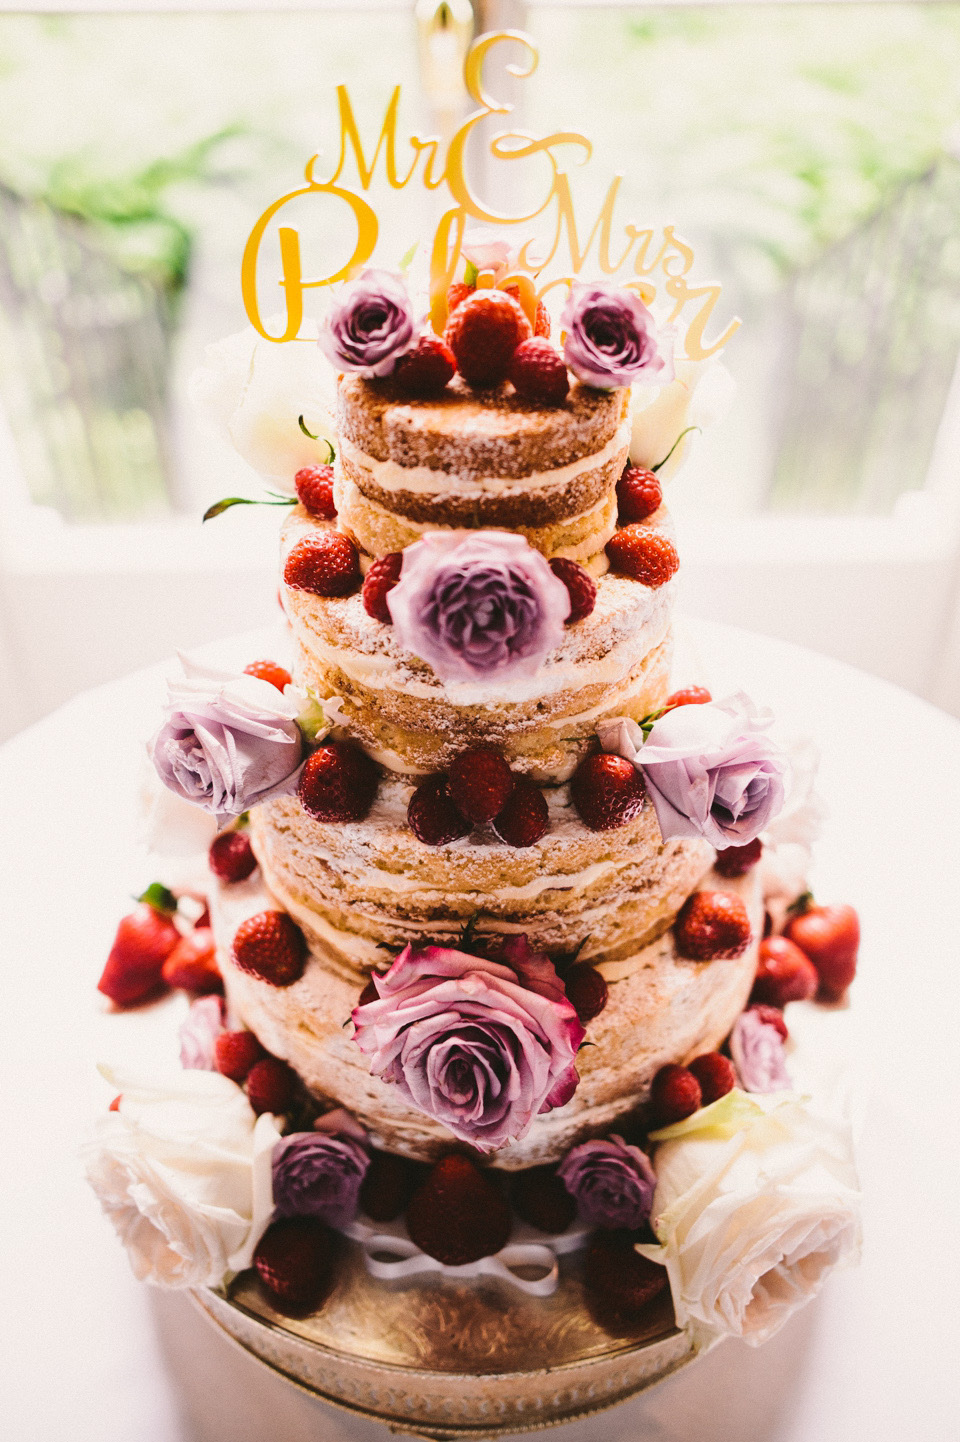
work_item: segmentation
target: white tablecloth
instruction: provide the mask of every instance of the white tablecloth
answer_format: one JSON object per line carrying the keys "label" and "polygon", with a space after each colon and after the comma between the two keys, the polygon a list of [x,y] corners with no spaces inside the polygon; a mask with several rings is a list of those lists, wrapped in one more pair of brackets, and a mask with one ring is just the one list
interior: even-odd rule
{"label": "white tablecloth", "polygon": [[[688,623],[695,662],[679,680],[705,680],[717,693],[741,687],[774,707],[786,731],[811,731],[822,747],[821,789],[832,807],[813,878],[820,899],[853,901],[863,920],[862,963],[844,1033],[868,1098],[860,1160],[865,1197],[866,1254],[860,1271],[831,1277],[822,1296],[762,1350],[730,1342],[644,1396],[557,1433],[568,1442],[914,1442],[944,1442],[960,1436],[960,1091],[957,1062],[960,988],[960,724],[907,694],[821,656],[708,623]],[[81,1178],[74,1152],[93,1105],[104,1102],[94,1061],[132,1048],[147,1017],[106,1015],[94,988],[118,918],[143,877],[137,850],[137,800],[144,738],[156,723],[164,668],[153,668],[81,696],[0,749],[0,946],[3,962],[0,1110],[3,1125],[0,1299],[3,1432],[16,1442],[386,1442],[387,1430],[303,1396],[220,1337],[180,1296],[156,1293],[133,1280],[125,1255]],[[243,663],[273,648],[265,633],[216,647],[217,659]]]}

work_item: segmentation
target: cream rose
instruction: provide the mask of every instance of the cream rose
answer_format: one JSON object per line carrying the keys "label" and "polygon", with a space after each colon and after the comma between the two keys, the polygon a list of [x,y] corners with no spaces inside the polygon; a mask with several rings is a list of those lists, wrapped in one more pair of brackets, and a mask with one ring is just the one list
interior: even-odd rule
{"label": "cream rose", "polygon": [[665,464],[661,464],[687,428],[692,427],[702,430],[722,418],[730,406],[736,386],[726,366],[714,357],[701,363],[679,358],[675,363],[675,378],[662,387],[634,386],[631,402],[632,429],[629,456],[631,464],[647,468],[660,465],[658,473],[661,480],[668,480],[680,469],[697,434],[696,430],[688,431]]}
{"label": "cream rose", "polygon": [[776,1333],[788,1318],[818,1292],[825,1277],[834,1267],[856,1263],[861,1247],[860,1197],[848,1124],[813,1110],[809,1103],[790,1091],[752,1097],[737,1089],[684,1121],[651,1134],[659,1143],[653,1160],[657,1183],[650,1220],[661,1245],[640,1245],[636,1250],[667,1268],[678,1326],[688,1327],[698,1348],[731,1334],[757,1346]]}
{"label": "cream rose", "polygon": [[103,1117],[81,1153],[89,1181],[128,1252],[136,1277],[167,1289],[218,1284],[227,1273],[246,1268],[272,1213],[270,1157],[279,1135],[271,1115],[256,1117],[240,1087],[214,1071],[172,1071],[152,1080],[102,1067],[101,1071],[122,1094],[118,1110]]}

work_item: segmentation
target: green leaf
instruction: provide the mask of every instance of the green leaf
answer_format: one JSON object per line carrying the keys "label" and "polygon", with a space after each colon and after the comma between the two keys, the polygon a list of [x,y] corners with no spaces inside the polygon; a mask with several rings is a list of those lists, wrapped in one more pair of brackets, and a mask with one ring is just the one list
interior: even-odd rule
{"label": "green leaf", "polygon": [[162,914],[171,915],[176,912],[178,904],[176,898],[170,890],[161,883],[155,882],[148,886],[144,892],[136,898],[140,902],[146,903]]}
{"label": "green leaf", "polygon": [[736,1086],[721,1098],[680,1121],[649,1133],[650,1140],[660,1142],[698,1134],[706,1137],[727,1138],[749,1126],[765,1114],[765,1106]]}
{"label": "green leaf", "polygon": [[211,505],[203,515],[201,522],[205,522],[221,514],[231,507],[238,505],[277,505],[292,506],[297,504],[297,497],[280,496],[272,492],[267,494],[274,499],[256,499],[236,497],[225,498]]}
{"label": "green leaf", "polygon": [[298,425],[303,434],[312,440],[317,441],[323,439],[323,444],[327,446],[328,454],[325,464],[332,464],[335,458],[335,450],[329,439],[325,437],[323,438],[310,432],[305,424],[304,415],[298,416]]}
{"label": "green leaf", "polygon": [[701,432],[701,427],[694,425],[690,425],[682,431],[666,455],[661,461],[651,467],[651,469],[655,474],[665,465],[686,435],[693,431]]}
{"label": "green leaf", "polygon": [[313,440],[318,440],[319,436],[314,434],[309,431],[305,423],[302,413],[298,418],[298,424],[300,429],[304,435]]}
{"label": "green leaf", "polygon": [[399,263],[399,268],[401,272],[406,273],[412,263],[413,260],[419,247],[419,241],[415,241],[410,247],[401,259]]}
{"label": "green leaf", "polygon": [[475,288],[478,280],[478,268],[471,262],[467,260],[466,264],[464,282],[467,285]]}

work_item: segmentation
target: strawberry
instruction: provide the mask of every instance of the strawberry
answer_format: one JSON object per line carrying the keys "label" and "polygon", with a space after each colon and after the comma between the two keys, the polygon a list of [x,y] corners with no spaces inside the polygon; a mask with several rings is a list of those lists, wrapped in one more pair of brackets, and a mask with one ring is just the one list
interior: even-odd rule
{"label": "strawberry", "polygon": [[667,1274],[665,1268],[638,1254],[634,1247],[634,1236],[629,1231],[600,1231],[593,1236],[584,1260],[584,1278],[588,1293],[601,1308],[602,1317],[634,1319],[667,1287]]}
{"label": "strawberry", "polygon": [[260,660],[248,664],[244,669],[244,673],[265,681],[272,685],[282,692],[286,686],[292,683],[292,677],[288,670],[271,660]]}
{"label": "strawberry", "polygon": [[307,466],[297,472],[294,479],[295,486],[300,502],[313,518],[324,520],[334,520],[337,514],[333,494],[333,481],[334,473],[332,464]]}
{"label": "strawberry", "polygon": [[297,1081],[296,1073],[287,1063],[271,1055],[267,1055],[253,1064],[246,1078],[246,1087],[248,1099],[253,1110],[258,1115],[268,1112],[277,1115],[283,1115],[290,1107],[294,1098]]}
{"label": "strawberry", "polygon": [[391,1153],[375,1150],[370,1153],[370,1162],[360,1190],[360,1208],[372,1221],[382,1222],[393,1221],[404,1212],[423,1177],[423,1169],[412,1161]]}
{"label": "strawberry", "polygon": [[287,557],[283,574],[284,581],[288,587],[324,597],[336,597],[348,595],[355,590],[360,581],[358,553],[353,543],[347,536],[335,531],[323,531],[305,537],[294,546]]}
{"label": "strawberry", "polygon": [[[549,313],[543,301],[538,299],[535,315],[534,336],[549,339],[551,332],[551,322]],[[519,286],[507,286],[504,291],[519,301]]]}
{"label": "strawberry", "polygon": [[514,1210],[522,1220],[544,1232],[560,1233],[566,1230],[577,1216],[576,1202],[552,1166],[537,1166],[515,1173],[511,1195]]}
{"label": "strawberry", "polygon": [[688,959],[701,961],[737,958],[745,952],[751,941],[751,927],[745,905],[739,896],[734,893],[719,891],[697,891],[690,896],[680,910],[674,924],[674,936],[678,954]]}
{"label": "strawberry", "polygon": [[627,464],[617,485],[618,521],[621,526],[646,520],[662,506],[662,488],[654,471]]}
{"label": "strawberry", "polygon": [[359,821],[367,816],[377,795],[379,779],[376,765],[360,747],[346,742],[328,742],[318,747],[309,756],[301,774],[298,793],[303,809],[316,820],[327,823]]}
{"label": "strawberry", "polygon": [[393,378],[405,394],[417,398],[427,398],[439,396],[455,374],[456,364],[453,353],[445,342],[435,335],[423,334],[413,349],[402,356],[393,373]]}
{"label": "strawberry", "polygon": [[751,1003],[746,1010],[754,1012],[763,1023],[774,1026],[784,1042],[789,1039],[789,1034],[782,1010],[775,1006],[755,1003]]}
{"label": "strawberry", "polygon": [[571,608],[565,624],[573,624],[591,614],[595,606],[597,594],[597,585],[582,565],[570,559],[557,557],[549,561],[550,568],[566,587],[570,596]]}
{"label": "strawberry", "polygon": [[[120,1007],[134,1006],[152,995],[162,986],[162,966],[180,940],[180,933],[167,911],[141,899],[140,904],[119,922],[114,941],[98,984],[98,990]],[[158,888],[156,894],[170,901],[174,910],[177,904],[171,895]],[[152,887],[145,896],[155,893]]]}
{"label": "strawberry", "polygon": [[758,863],[762,854],[763,847],[760,838],[756,838],[742,847],[731,846],[719,851],[714,864],[715,871],[724,878],[735,878],[744,875]]}
{"label": "strawberry", "polygon": [[250,876],[258,864],[246,829],[232,829],[224,832],[217,836],[209,848],[208,859],[210,867],[219,880],[228,884],[240,882]]}
{"label": "strawberry", "polygon": [[471,829],[470,823],[459,812],[450,795],[447,778],[441,774],[426,778],[415,790],[408,805],[408,822],[415,835],[423,844],[433,846],[445,845],[469,833]]}
{"label": "strawberry", "polygon": [[701,1088],[701,1105],[705,1107],[728,1093],[736,1084],[736,1075],[732,1062],[720,1053],[716,1051],[702,1054],[689,1063],[687,1069],[695,1078]]}
{"label": "strawberry", "polygon": [[606,545],[606,552],[614,571],[631,577],[652,589],[658,588],[671,579],[679,567],[679,560],[675,547],[667,536],[642,524],[631,524],[617,531]]}
{"label": "strawberry", "polygon": [[238,927],[233,940],[233,961],[239,969],[274,986],[281,987],[289,986],[302,976],[306,959],[306,946],[302,934],[286,912],[274,910],[266,910],[251,916]]}
{"label": "strawberry", "polygon": [[392,624],[392,618],[386,600],[389,591],[393,589],[400,577],[403,560],[403,552],[395,552],[386,554],[373,562],[364,580],[362,590],[362,602],[367,614],[387,625]]}
{"label": "strawberry", "polygon": [[651,1084],[650,1102],[656,1125],[660,1127],[670,1125],[696,1112],[702,1106],[702,1093],[699,1081],[690,1069],[674,1064],[667,1064],[659,1069]]}
{"label": "strawberry", "polygon": [[564,360],[546,338],[536,337],[520,342],[510,361],[508,376],[520,398],[538,406],[558,406],[564,404],[571,384]]}
{"label": "strawberry", "polygon": [[663,713],[681,706],[696,704],[706,704],[712,702],[712,696],[709,690],[702,686],[693,685],[676,691],[669,695],[662,709]]}
{"label": "strawberry", "polygon": [[214,1045],[214,1052],[217,1071],[240,1085],[246,1081],[252,1067],[267,1055],[254,1033],[247,1030],[222,1032],[216,1039]]}
{"label": "strawberry", "polygon": [[581,1023],[585,1024],[600,1015],[607,1005],[608,997],[608,987],[603,975],[590,963],[576,963],[565,973],[564,982],[567,999],[574,1008]]}
{"label": "strawberry", "polygon": [[791,1001],[807,1000],[815,995],[819,978],[813,964],[794,942],[783,936],[770,936],[762,941],[759,948],[757,969],[750,1000],[771,1006],[781,1008]]}
{"label": "strawberry", "polygon": [[521,342],[530,338],[532,333],[529,321],[518,302],[501,291],[485,290],[476,292],[462,302],[448,319],[443,338],[455,357],[458,370],[468,384],[478,390],[499,385],[507,376],[513,354]]}
{"label": "strawberry", "polygon": [[833,1002],[842,998],[855,976],[860,936],[859,918],[854,908],[843,903],[825,906],[812,906],[792,917],[785,928],[785,936],[797,945],[813,963],[819,978],[819,998]]}
{"label": "strawberry", "polygon": [[165,985],[201,994],[212,994],[223,990],[223,983],[215,957],[215,946],[212,929],[206,928],[194,928],[189,934],[182,936],[163,964],[162,975]]}
{"label": "strawberry", "polygon": [[317,1309],[330,1289],[333,1275],[334,1237],[329,1228],[315,1216],[283,1217],[271,1223],[257,1244],[252,1263],[270,1301],[280,1310],[302,1316]]}
{"label": "strawberry", "polygon": [[461,1266],[500,1251],[508,1240],[511,1228],[510,1210],[501,1193],[466,1156],[450,1155],[438,1162],[412,1198],[406,1214],[407,1230],[412,1240],[423,1251],[448,1266]]}
{"label": "strawberry", "polygon": [[549,813],[546,799],[540,788],[526,776],[519,775],[514,778],[513,790],[505,805],[493,820],[494,829],[504,842],[516,849],[535,845],[549,830]]}
{"label": "strawberry", "polygon": [[475,293],[476,287],[462,282],[450,284],[446,293],[446,300],[448,317],[467,299]]}
{"label": "strawberry", "polygon": [[448,788],[450,796],[460,813],[476,826],[492,821],[508,802],[514,787],[514,777],[504,757],[495,751],[482,748],[473,748],[458,754],[450,764],[448,775]]}
{"label": "strawberry", "polygon": [[579,764],[571,780],[570,793],[578,814],[588,828],[595,832],[621,827],[639,816],[645,803],[646,791],[643,779],[632,763],[619,756],[598,752],[585,758]]}

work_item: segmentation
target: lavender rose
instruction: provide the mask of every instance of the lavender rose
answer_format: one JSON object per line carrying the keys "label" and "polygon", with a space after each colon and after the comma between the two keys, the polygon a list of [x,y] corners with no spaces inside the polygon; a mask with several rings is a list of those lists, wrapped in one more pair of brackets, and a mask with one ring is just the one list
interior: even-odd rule
{"label": "lavender rose", "polygon": [[235,816],[269,797],[295,790],[303,757],[303,741],[296,720],[300,703],[291,695],[284,695],[269,683],[245,674],[236,676],[201,667],[181,656],[185,678],[169,682],[165,721],[150,744],[149,751],[160,780],[172,792],[222,819]]}
{"label": "lavender rose", "polygon": [[558,1168],[558,1175],[577,1203],[580,1218],[590,1226],[609,1229],[625,1228],[634,1229],[643,1225],[649,1217],[656,1184],[655,1172],[643,1150],[625,1143],[617,1134],[606,1139],[591,1140],[573,1148]]}
{"label": "lavender rose", "polygon": [[784,1042],[780,1031],[776,1025],[763,1019],[758,1011],[752,1008],[742,1013],[737,1019],[730,1037],[730,1050],[741,1087],[747,1092],[766,1093],[790,1089],[791,1081],[786,1069]]}
{"label": "lavender rose", "polygon": [[218,994],[199,998],[193,1001],[178,1034],[180,1045],[180,1063],[185,1069],[215,1071],[215,1041],[224,1029],[224,1002]]}
{"label": "lavender rose", "polygon": [[546,656],[560,644],[570,607],[570,594],[543,557],[520,535],[494,531],[429,533],[404,551],[400,580],[386,598],[399,644],[429,663],[443,681],[471,681],[496,675],[512,678],[533,677]]}
{"label": "lavender rose", "polygon": [[277,1143],[272,1156],[272,1174],[273,1196],[277,1216],[315,1215],[336,1228],[348,1223],[356,1214],[360,1189],[369,1165],[369,1156],[363,1145],[351,1135],[309,1132],[290,1135]]}
{"label": "lavender rose", "polygon": [[676,707],[654,723],[644,743],[642,727],[628,718],[612,718],[597,726],[602,748],[628,758],[644,776],[664,839],[702,837],[718,849],[745,845],[756,838],[779,812],[784,802],[788,758],[784,750],[765,734],[774,720],[770,711],[758,711],[748,697],[740,693],[717,703]]}
{"label": "lavender rose", "polygon": [[320,329],[318,343],[323,354],[337,370],[353,372],[365,378],[384,377],[391,374],[400,358],[417,344],[418,329],[407,288],[400,275],[377,269],[366,269],[344,291],[331,308]]}
{"label": "lavender rose", "polygon": [[354,1009],[355,1041],[369,1058],[372,1073],[395,1085],[410,1103],[482,1152],[491,1152],[525,1135],[536,1115],[566,1104],[579,1084],[574,1059],[585,1032],[571,1004],[561,995],[550,996],[529,988],[511,967],[452,949],[407,947],[384,976],[373,978],[379,998]]}
{"label": "lavender rose", "polygon": [[600,389],[624,387],[641,380],[649,384],[663,384],[673,379],[672,328],[658,334],[652,314],[636,294],[622,287],[606,284],[580,284],[574,286],[561,316],[560,326],[567,332],[563,353],[565,362],[581,382]]}

